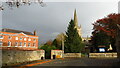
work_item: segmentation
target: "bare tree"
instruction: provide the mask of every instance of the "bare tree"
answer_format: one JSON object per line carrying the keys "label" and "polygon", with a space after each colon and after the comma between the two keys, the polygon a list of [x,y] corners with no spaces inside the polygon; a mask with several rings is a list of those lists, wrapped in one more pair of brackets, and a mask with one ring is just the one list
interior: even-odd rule
{"label": "bare tree", "polygon": [[[7,3],[5,4],[11,8],[16,7],[18,8],[23,5],[31,5],[33,3],[39,3],[40,5],[40,6],[44,7],[45,5],[45,3],[43,3],[43,0],[8,0],[4,3]],[[0,4],[0,11],[5,9],[4,8],[5,5]]]}
{"label": "bare tree", "polygon": [[65,34],[63,33],[61,33],[57,35],[56,39],[58,42],[62,42],[60,41],[65,40]]}

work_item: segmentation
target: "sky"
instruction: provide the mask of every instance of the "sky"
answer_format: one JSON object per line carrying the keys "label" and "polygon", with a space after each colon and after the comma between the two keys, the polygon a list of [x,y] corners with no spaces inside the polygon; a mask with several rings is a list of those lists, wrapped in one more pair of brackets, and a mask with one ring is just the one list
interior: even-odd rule
{"label": "sky", "polygon": [[85,0],[86,2],[78,2],[73,2],[66,0],[66,2],[65,2],[61,0],[61,2],[54,2],[54,0],[50,2],[49,2],[46,0],[44,0],[45,5],[46,6],[42,7],[38,4],[34,4],[33,2],[30,6],[20,6],[19,8],[15,8],[11,9],[4,3],[2,4],[5,5],[5,9],[6,10],[2,11],[2,28],[7,28],[21,30],[32,32],[35,30],[37,31],[37,34],[39,37],[40,44],[41,43],[45,42],[51,39],[54,39],[58,34],[66,31],[69,23],[71,19],[73,19],[74,15],[74,11],[76,8],[78,20],[78,24],[82,26],[82,37],[92,36],[91,35],[92,30],[93,26],[92,23],[93,23],[97,20],[106,17],[108,14],[113,13],[118,13],[118,2],[111,0],[106,0],[105,2],[102,0],[101,1],[103,2],[98,2],[93,0],[92,2]]}

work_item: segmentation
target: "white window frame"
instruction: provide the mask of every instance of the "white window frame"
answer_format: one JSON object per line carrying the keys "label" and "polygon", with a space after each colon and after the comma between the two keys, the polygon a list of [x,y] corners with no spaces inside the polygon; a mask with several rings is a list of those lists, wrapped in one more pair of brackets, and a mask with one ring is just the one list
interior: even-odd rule
{"label": "white window frame", "polygon": [[20,46],[18,47],[22,47],[22,42],[20,42]]}
{"label": "white window frame", "polygon": [[33,43],[33,47],[37,46],[36,45],[36,43]]}
{"label": "white window frame", "polygon": [[9,35],[8,39],[12,39],[11,35],[10,37]]}
{"label": "white window frame", "polygon": [[15,40],[18,40],[18,37],[16,37]]}
{"label": "white window frame", "polygon": [[24,38],[24,42],[25,41],[28,39]]}
{"label": "white window frame", "polygon": [[9,40],[8,45],[9,48],[11,46],[11,42]]}
{"label": "white window frame", "polygon": [[0,36],[0,39],[4,39],[4,36]]}
{"label": "white window frame", "polygon": [[32,39],[35,41],[36,41],[36,39]]}
{"label": "white window frame", "polygon": [[23,38],[20,38],[21,41]]}
{"label": "white window frame", "polygon": [[3,43],[1,41],[0,43],[0,47],[2,47]]}
{"label": "white window frame", "polygon": [[31,41],[30,37],[28,40],[29,41]]}
{"label": "white window frame", "polygon": [[31,47],[31,43],[28,43],[28,47]]}
{"label": "white window frame", "polygon": [[24,44],[24,47],[26,47],[26,41]]}
{"label": "white window frame", "polygon": [[15,47],[18,47],[18,42],[15,42]]}

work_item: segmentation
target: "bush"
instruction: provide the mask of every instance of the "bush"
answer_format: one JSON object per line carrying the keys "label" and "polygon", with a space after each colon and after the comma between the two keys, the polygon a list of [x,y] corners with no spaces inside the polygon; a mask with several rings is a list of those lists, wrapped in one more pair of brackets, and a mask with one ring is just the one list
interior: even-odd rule
{"label": "bush", "polygon": [[45,45],[42,46],[38,48],[41,49],[45,50],[45,58],[50,59],[51,57],[51,50],[57,49],[55,46]]}

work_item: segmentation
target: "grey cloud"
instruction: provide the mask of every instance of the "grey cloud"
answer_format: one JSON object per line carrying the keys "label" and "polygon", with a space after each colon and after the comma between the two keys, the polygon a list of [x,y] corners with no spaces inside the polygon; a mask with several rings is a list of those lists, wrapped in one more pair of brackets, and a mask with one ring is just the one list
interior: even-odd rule
{"label": "grey cloud", "polygon": [[39,5],[35,4],[33,4],[29,6],[21,6],[19,9],[15,8],[12,10],[11,10],[6,7],[6,8],[2,13],[2,24],[3,28],[10,28],[15,29],[28,31],[32,32],[36,29],[37,30],[37,34],[39,37],[40,42],[44,42],[50,39],[54,39],[58,33],[65,32],[67,29],[68,23],[69,23],[71,18],[73,18],[74,9],[78,10],[77,11],[77,14],[79,25],[81,24],[82,26],[82,31],[83,37],[90,36],[92,31],[93,26],[92,23],[96,20],[105,16],[111,13],[117,13],[117,3],[111,2],[78,2],[46,2],[47,6],[45,7],[40,7]]}

